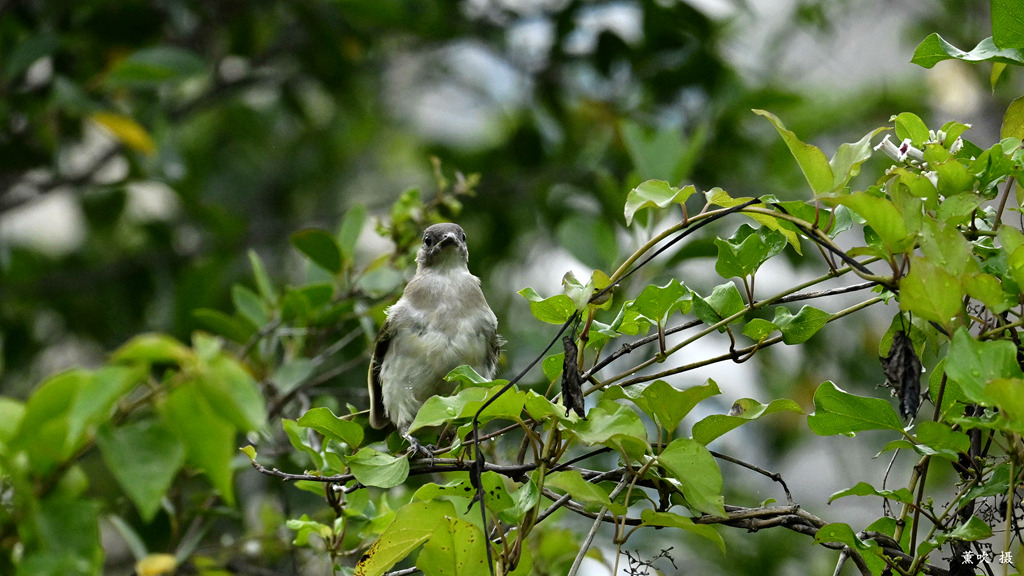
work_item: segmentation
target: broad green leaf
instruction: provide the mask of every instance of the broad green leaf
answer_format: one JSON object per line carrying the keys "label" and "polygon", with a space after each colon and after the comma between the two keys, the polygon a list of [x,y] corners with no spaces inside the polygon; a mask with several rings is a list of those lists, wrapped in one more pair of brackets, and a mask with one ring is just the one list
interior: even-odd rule
{"label": "broad green leaf", "polygon": [[768,320],[760,318],[754,318],[745,324],[741,333],[757,342],[765,340],[771,334],[780,328]]}
{"label": "broad green leaf", "polygon": [[345,462],[349,467],[351,472],[359,482],[367,486],[373,486],[381,488],[392,488],[401,484],[405,481],[409,473],[409,461],[404,455],[394,456],[364,447],[354,454],[345,458]]}
{"label": "broad green leaf", "polygon": [[848,184],[850,180],[859,174],[861,165],[869,159],[873,152],[872,139],[887,128],[880,127],[867,134],[860,140],[854,143],[846,143],[840,144],[835,153],[829,162],[834,178],[832,185],[832,192],[840,191]]}
{"label": "broad green leaf", "polygon": [[815,411],[808,416],[808,424],[816,434],[824,436],[842,434],[853,437],[856,432],[867,430],[880,430],[884,429],[900,431],[903,427],[899,417],[888,401],[881,399],[856,396],[839,389],[834,383],[827,381],[819,386],[814,395]]}
{"label": "broad green leaf", "polygon": [[237,428],[244,431],[252,431],[261,429],[266,424],[266,408],[256,382],[240,363],[232,357],[222,354],[210,361],[206,369],[196,373],[194,377],[199,390],[206,398],[219,417],[231,422]]}
{"label": "broad green leaf", "polygon": [[[438,426],[454,420],[472,418],[488,400],[496,394],[508,381],[498,380],[492,388],[474,387],[464,389],[452,396],[434,396],[428,399],[420,409],[409,430],[414,431],[425,427]],[[526,397],[525,393],[512,387],[495,400],[480,415],[480,423],[496,419],[521,421]]]}
{"label": "broad green leaf", "polygon": [[124,491],[134,504],[145,523],[152,521],[175,476],[185,462],[185,447],[172,432],[156,419],[145,419],[115,429],[103,428],[97,437],[97,442],[106,464]]}
{"label": "broad green leaf", "polygon": [[668,319],[676,310],[684,314],[688,313],[692,306],[691,292],[674,278],[664,286],[647,285],[636,299],[624,303],[619,315],[612,324],[616,329],[623,333],[633,335],[647,332],[653,324],[664,327]]}
{"label": "broad green leaf", "polygon": [[111,418],[113,408],[120,398],[145,381],[148,370],[121,366],[106,366],[92,373],[91,378],[86,379],[78,389],[67,417],[67,435],[66,446],[71,447],[77,446],[84,440],[83,436],[89,430]]}
{"label": "broad green leaf", "polygon": [[911,63],[927,68],[931,68],[939,62],[950,59],[955,59],[970,62],[979,62],[983,61],[1019,65],[1024,65],[1024,50],[1016,48],[999,49],[990,37],[982,40],[972,51],[966,52],[955,47],[936,33],[932,33],[921,42],[915,50]]}
{"label": "broad green leaf", "polygon": [[604,445],[615,448],[620,448],[632,457],[641,457],[648,449],[647,432],[639,417],[631,408],[603,399],[595,407],[588,411],[586,420],[581,420],[571,425],[570,430],[584,443],[590,445]]}
{"label": "broad green leaf", "polygon": [[139,50],[116,63],[104,79],[105,84],[110,87],[138,87],[153,86],[165,83],[179,82],[207,71],[206,62],[192,51],[173,46],[156,46]]}
{"label": "broad green leaf", "polygon": [[560,294],[547,298],[543,298],[532,288],[528,287],[517,292],[529,302],[531,311],[536,318],[547,323],[559,325],[563,324],[578,310],[572,300],[565,294]]}
{"label": "broad green leaf", "polygon": [[206,474],[214,488],[218,490],[228,504],[234,505],[233,476],[231,461],[235,453],[235,443],[236,429],[229,420],[222,417],[208,402],[207,398],[193,385],[184,385],[176,388],[169,394],[161,407],[165,426],[174,432],[185,447],[188,462]]}
{"label": "broad green leaf", "polygon": [[192,311],[191,315],[200,326],[218,335],[229,339],[237,343],[245,343],[257,333],[257,327],[247,320],[237,317],[228,315],[218,310],[200,308]]}
{"label": "broad green leaf", "polygon": [[1000,48],[1024,48],[1024,5],[1015,0],[989,0],[994,44]]}
{"label": "broad green leaf", "polygon": [[487,540],[480,528],[468,520],[446,515],[441,518],[434,532],[426,542],[416,561],[416,565],[425,576],[467,576],[485,573],[487,564]]}
{"label": "broad green leaf", "polygon": [[304,513],[300,518],[287,520],[286,525],[287,528],[296,532],[296,536],[293,540],[293,544],[297,546],[310,546],[310,537],[316,535],[326,543],[333,536],[334,532],[331,526],[312,520]]}
{"label": "broad green leaf", "polygon": [[783,411],[803,413],[802,409],[795,401],[787,399],[776,399],[766,405],[750,398],[744,398],[736,401],[729,414],[715,414],[707,416],[693,425],[692,432],[693,439],[704,446],[724,434],[748,422],[755,420],[765,415]]}
{"label": "broad green leaf", "polygon": [[[465,501],[463,506],[468,505],[471,500],[475,500],[477,493],[469,478],[468,473],[455,473],[456,480],[443,485],[429,483],[418,488],[413,496],[413,500],[430,500],[443,497],[456,498]],[[489,510],[496,512],[503,511],[515,505],[513,499],[506,490],[504,477],[493,471],[486,471],[480,476],[486,503]]]}
{"label": "broad green leaf", "polygon": [[[88,576],[103,573],[103,559],[100,535],[100,504],[96,499],[74,498],[61,494],[53,494],[34,501],[29,518],[19,521],[18,532],[31,534],[32,548],[43,557],[28,555],[20,560],[16,576],[34,576],[41,573],[50,576]],[[33,565],[50,567],[42,570],[32,569]]]}
{"label": "broad green leaf", "polygon": [[710,397],[721,393],[716,383],[709,379],[705,385],[693,386],[683,390],[678,389],[664,381],[658,379],[652,383],[635,385],[624,388],[617,385],[609,387],[602,397],[606,400],[629,399],[661,427],[671,432],[676,430],[684,417],[700,402]]}
{"label": "broad green leaf", "polygon": [[[969,223],[974,216],[974,212],[985,200],[982,196],[969,192],[965,192],[948,197],[943,200],[936,211],[936,218],[953,227]],[[927,177],[921,176],[921,182],[928,182],[927,186],[932,186],[932,191],[936,191]]]}
{"label": "broad green leaf", "polygon": [[545,420],[553,417],[568,422],[572,421],[576,416],[567,416],[568,409],[555,405],[552,401],[541,395],[529,389],[526,393],[526,399],[524,403],[524,408],[530,417],[536,420]]}
{"label": "broad green leaf", "polygon": [[905,487],[894,490],[878,490],[866,482],[859,482],[858,484],[850,488],[833,493],[830,497],[828,501],[830,503],[840,498],[848,496],[876,496],[904,503],[913,503],[914,499],[914,495]]}
{"label": "broad green leaf", "polygon": [[340,272],[342,267],[342,252],[335,239],[329,232],[319,229],[306,229],[291,234],[291,243],[313,262],[322,268],[332,273],[336,274]]}
{"label": "broad green leaf", "polygon": [[973,191],[977,179],[962,162],[942,146],[937,144],[928,144],[924,152],[924,158],[937,176],[937,189],[943,195],[948,197],[964,193],[969,193]]}
{"label": "broad green leaf", "polygon": [[763,263],[783,250],[787,243],[786,238],[781,232],[764,227],[756,230],[744,223],[727,241],[717,237],[715,243],[718,248],[718,256],[715,266],[716,272],[724,278],[738,277],[743,278],[754,274]]}
{"label": "broad green leaf", "polygon": [[824,327],[832,315],[821,310],[805,305],[794,315],[786,308],[782,306],[775,308],[775,315],[772,323],[781,331],[784,343],[788,345],[803,343]]}
{"label": "broad green leaf", "polygon": [[2,450],[3,445],[10,441],[18,430],[25,413],[25,404],[15,399],[6,397],[0,396],[0,450]]}
{"label": "broad green leaf", "polygon": [[1016,359],[1017,349],[1009,340],[987,341],[978,341],[971,336],[964,327],[954,333],[948,352],[944,368],[949,378],[956,382],[970,401],[993,407],[994,401],[986,392],[987,384],[996,379],[1003,378],[1022,379],[1024,375]]}
{"label": "broad green leaf", "polygon": [[721,472],[713,456],[704,446],[692,439],[686,438],[677,438],[670,443],[657,458],[659,463],[664,467],[670,478],[678,482],[689,505],[697,510],[714,516],[725,517],[724,500],[722,493],[723,482]]}
{"label": "broad green leaf", "polygon": [[140,362],[160,364],[184,364],[194,358],[192,350],[173,337],[163,334],[149,333],[136,336],[120,347],[112,354],[111,361],[116,362]]}
{"label": "broad green leaf", "polygon": [[[731,282],[727,282],[714,288],[713,292],[706,300],[697,294],[693,292],[693,312],[704,324],[713,325],[726,318],[730,317],[744,310],[746,305],[736,286]],[[724,325],[719,331],[724,331]]]}
{"label": "broad green leaf", "polygon": [[991,526],[986,522],[973,515],[964,523],[948,534],[950,538],[966,541],[972,541],[983,540],[992,536],[993,532]]}
{"label": "broad green leaf", "polygon": [[915,239],[915,234],[911,233],[903,216],[894,204],[886,198],[872,195],[866,192],[857,192],[838,198],[836,202],[847,207],[864,219],[866,223],[882,240],[888,251],[894,254],[899,254],[912,247]]}
{"label": "broad green leaf", "polygon": [[448,523],[445,518],[459,516],[452,503],[446,501],[410,502],[397,511],[394,519],[380,536],[363,555],[355,567],[354,576],[382,576],[397,563],[407,557],[417,548],[424,544],[434,533],[442,522]]}
{"label": "broad green leaf", "polygon": [[996,314],[1000,314],[1017,304],[1016,298],[1006,292],[997,278],[991,274],[983,273],[962,275],[961,280],[966,293],[971,297],[979,301]]}
{"label": "broad green leaf", "polygon": [[344,260],[351,261],[354,256],[357,243],[359,237],[366,219],[366,207],[358,203],[353,205],[346,211],[335,237],[336,243]]}
{"label": "broad green leaf", "polygon": [[831,167],[824,153],[818,148],[803,142],[791,131],[786,128],[780,119],[767,111],[755,109],[753,112],[768,119],[777,130],[796,160],[812,190],[816,196],[829,193],[832,189],[835,178]]}
{"label": "broad green leaf", "polygon": [[541,494],[533,477],[524,482],[510,495],[511,501],[511,505],[499,512],[500,519],[504,522],[515,524],[522,521],[531,510],[535,507],[540,500]]}
{"label": "broad green leaf", "polygon": [[712,525],[707,525],[695,524],[690,518],[670,512],[660,512],[650,509],[646,509],[641,512],[641,520],[643,525],[649,526],[673,527],[697,534],[714,542],[724,556],[726,552],[725,543],[718,531]]}
{"label": "broad green leaf", "polygon": [[902,141],[909,140],[912,145],[919,149],[923,149],[925,143],[929,141],[930,137],[928,128],[922,119],[915,114],[908,112],[903,112],[893,118],[895,131],[897,138]]}
{"label": "broad green leaf", "polygon": [[89,387],[93,377],[91,372],[79,369],[69,371],[52,376],[39,385],[26,402],[18,431],[11,440],[9,448],[11,452],[24,451],[36,472],[40,474],[47,474],[59,463],[69,458],[76,447],[67,444],[69,433],[68,414],[79,390]]}
{"label": "broad green leaf", "polygon": [[301,426],[312,428],[327,438],[341,444],[346,444],[352,447],[357,447],[362,443],[364,434],[362,427],[352,421],[339,418],[328,407],[316,407],[309,410],[298,419],[297,423]]}
{"label": "broad green leaf", "polygon": [[691,185],[681,188],[676,188],[661,180],[648,180],[630,191],[627,196],[624,213],[627,226],[631,225],[633,218],[638,211],[648,208],[664,208],[674,203],[682,205],[697,190]]}
{"label": "broad green leaf", "polygon": [[1024,380],[1017,378],[1000,378],[992,381],[985,388],[986,395],[992,399],[998,411],[998,419],[1002,428],[1020,434],[1024,434]]}
{"label": "broad green leaf", "polygon": [[[789,243],[798,254],[802,254],[800,243],[800,235],[791,223],[766,214],[745,212],[744,216],[772,230],[776,230],[783,234]],[[744,204],[752,199],[747,197],[733,198],[726,192],[719,187],[715,187],[705,193],[705,197],[708,204],[717,205],[727,208]],[[762,199],[762,204],[769,201],[776,205],[775,197],[767,198]]]}
{"label": "broad green leaf", "polygon": [[322,455],[310,445],[305,429],[301,428],[295,420],[287,419],[282,419],[282,427],[293,448],[306,455],[310,460],[312,470],[321,471],[324,467],[324,460]]}
{"label": "broad green leaf", "polygon": [[469,386],[482,387],[480,386],[493,387],[494,382],[508,383],[506,380],[502,380],[492,381],[483,377],[470,366],[466,365],[460,365],[449,372],[445,377],[445,381],[453,382]]}
{"label": "broad green leaf", "polygon": [[915,257],[911,259],[910,272],[899,281],[899,300],[901,310],[912,312],[923,319],[935,322],[945,327],[949,327],[955,317],[961,314],[963,293],[957,278],[925,258]]}
{"label": "broad green leaf", "polygon": [[1004,115],[1000,131],[1000,138],[1015,138],[1019,140],[1024,140],[1024,97],[1020,97],[1012,101],[1008,107]]}
{"label": "broad green leaf", "polygon": [[255,292],[239,284],[234,284],[231,289],[232,302],[237,313],[257,327],[262,327],[270,321],[269,311],[266,305]]}
{"label": "broad green leaf", "polygon": [[584,504],[590,512],[596,512],[603,508],[607,508],[615,514],[620,515],[626,513],[626,507],[621,504],[611,502],[607,493],[601,487],[583,479],[578,470],[554,472],[545,477],[545,486],[561,490],[570,494],[573,500]]}
{"label": "broad green leaf", "polygon": [[818,530],[813,541],[817,543],[842,543],[857,551],[871,570],[871,574],[881,574],[887,565],[880,555],[880,548],[876,542],[872,540],[864,541],[859,539],[849,525],[841,523],[830,523]]}

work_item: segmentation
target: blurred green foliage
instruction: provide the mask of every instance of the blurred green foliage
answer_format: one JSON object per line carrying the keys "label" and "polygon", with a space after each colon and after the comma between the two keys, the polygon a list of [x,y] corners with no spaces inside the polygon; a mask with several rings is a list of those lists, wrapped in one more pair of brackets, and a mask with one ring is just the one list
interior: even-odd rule
{"label": "blurred green foliage", "polygon": [[[365,523],[360,534],[321,531],[338,515],[323,510],[323,485],[303,484],[319,498],[246,474],[247,459],[227,449],[239,433],[263,433],[260,456],[297,468],[307,456],[329,470],[344,464],[309,444],[308,428],[358,446],[351,430],[325,429],[315,417],[364,406],[365,347],[401,285],[424,224],[457,217],[470,236],[473,272],[480,275],[508,340],[507,369],[525,365],[551,335],[529,321],[514,294],[537,269],[556,282],[563,272],[546,264],[555,246],[588,267],[610,271],[637,248],[620,218],[628,189],[723,186],[735,197],[774,195],[782,201],[805,198],[806,163],[750,109],[771,109],[803,140],[852,141],[903,109],[926,115],[936,95],[917,78],[845,92],[788,84],[781,58],[793,34],[821,40],[855,16],[849,2],[799,2],[787,8],[793,17],[753,60],[768,68],[751,76],[727,50],[731,37],[757,10],[739,1],[724,18],[684,2],[563,2],[537,3],[321,0],[236,2],[140,1],[0,2],[0,395],[0,443],[28,460],[3,461],[14,480],[0,484],[0,573],[20,561],[19,574],[130,573],[158,574],[168,552],[201,573],[313,572],[322,558],[383,530],[394,511],[360,491],[349,496],[347,516]],[[633,286],[669,286],[681,266],[724,250],[736,261],[719,271],[751,279],[781,232],[733,227],[697,237]],[[934,32],[963,49],[990,33],[985,10],[949,1],[909,21],[911,44]],[[807,407],[820,379],[813,362],[789,367],[767,352],[759,355],[767,397],[795,397]],[[743,309],[742,295],[709,272],[691,280],[694,314],[710,325]],[[773,535],[729,555],[733,573],[783,572],[795,548],[763,544],[781,537]],[[636,299],[624,331],[645,332],[692,304],[688,287],[662,307]],[[758,342],[778,328],[787,339],[815,333],[826,319],[797,314],[747,323],[743,332]],[[546,538],[533,551],[536,573],[564,573],[572,560],[558,538]],[[799,447],[799,432],[782,425],[765,431],[769,465]],[[854,381],[871,382],[860,350],[853,359],[833,358]],[[891,254],[900,231],[877,228],[869,249]],[[590,337],[598,349],[608,334],[615,314],[598,314]],[[834,353],[821,338],[802,343],[807,359]],[[312,554],[286,545],[298,533],[297,543],[337,538]],[[1005,76],[989,106],[1002,114],[1008,83]],[[657,219],[640,213],[634,228],[653,227]],[[23,222],[33,214],[44,222],[27,234]],[[841,392],[817,388],[823,399],[843,399]],[[999,310],[1001,291],[984,304]],[[868,218],[865,200],[850,208]],[[101,554],[100,540],[120,542]],[[636,25],[622,29],[609,14]],[[572,313],[572,303],[546,312]],[[653,207],[673,204],[655,194]]]}

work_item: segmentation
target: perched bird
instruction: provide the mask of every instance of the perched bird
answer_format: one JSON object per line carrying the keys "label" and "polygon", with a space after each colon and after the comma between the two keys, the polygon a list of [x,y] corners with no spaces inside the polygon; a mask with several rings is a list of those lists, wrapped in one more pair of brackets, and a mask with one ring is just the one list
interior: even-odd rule
{"label": "perched bird", "polygon": [[449,372],[460,365],[469,365],[485,378],[493,378],[499,354],[500,341],[497,331],[497,321],[481,290],[479,279],[468,271],[468,253],[465,231],[454,223],[432,225],[425,230],[417,258],[417,271],[400,298],[387,312],[387,318],[376,339],[368,375],[371,426],[380,429],[392,421],[416,450],[420,446],[407,432],[423,403],[432,396],[452,394],[454,385],[443,379]]}

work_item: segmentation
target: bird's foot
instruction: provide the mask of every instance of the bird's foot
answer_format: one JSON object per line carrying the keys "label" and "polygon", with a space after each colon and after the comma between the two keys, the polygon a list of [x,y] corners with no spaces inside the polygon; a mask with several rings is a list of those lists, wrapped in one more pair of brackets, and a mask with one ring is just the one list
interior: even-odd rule
{"label": "bird's foot", "polygon": [[416,438],[411,435],[405,435],[404,438],[409,442],[410,446],[409,450],[407,454],[410,458],[414,458],[420,455],[430,459],[431,466],[433,465],[435,445],[422,445]]}

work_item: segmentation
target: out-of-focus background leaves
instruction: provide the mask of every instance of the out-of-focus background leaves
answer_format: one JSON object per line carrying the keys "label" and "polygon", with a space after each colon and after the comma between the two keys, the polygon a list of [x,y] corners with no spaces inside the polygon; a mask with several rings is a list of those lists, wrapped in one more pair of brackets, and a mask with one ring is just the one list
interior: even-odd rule
{"label": "out-of-focus background leaves", "polygon": [[[796,0],[745,1],[413,0],[188,1],[82,0],[73,2],[0,0],[0,394],[24,398],[41,378],[74,365],[96,366],[129,337],[145,331],[167,332],[185,341],[202,324],[194,309],[231,309],[233,282],[253,284],[248,251],[260,254],[272,279],[281,284],[305,277],[290,235],[309,226],[335,230],[350,207],[363,204],[371,217],[388,218],[391,204],[411,187],[429,199],[437,188],[437,172],[455,183],[457,173],[482,175],[475,194],[443,209],[469,232],[472,264],[501,320],[510,365],[522,366],[541,348],[535,324],[514,292],[529,284],[551,294],[565,270],[612,269],[632,244],[620,216],[626,191],[647,178],[727,188],[734,196],[774,194],[784,199],[808,198],[801,175],[770,124],[749,112],[751,108],[771,109],[805,140],[831,150],[908,109],[939,125],[950,118],[973,124],[972,140],[994,142],[1005,103],[1020,91],[1020,78],[1004,78],[989,95],[987,69],[946,61],[928,72],[908,64],[914,45],[932,31],[963,47],[991,34],[986,4],[946,1],[911,3]],[[829,356],[826,363],[769,354],[760,382],[778,396],[800,397],[792,383],[803,382],[808,396],[828,364],[855,376],[876,366],[858,357]],[[765,538],[732,548],[731,560],[742,567],[747,552],[761,574],[776,573],[788,557]],[[701,286],[700,257],[715,254],[710,233],[683,252],[677,265],[690,284]],[[368,219],[355,258],[364,263],[389,250]],[[359,405],[363,372],[355,370],[334,383]],[[863,333],[849,331],[849,346],[821,340],[817,349],[860,348]],[[780,455],[791,436],[779,429],[765,444]]]}

